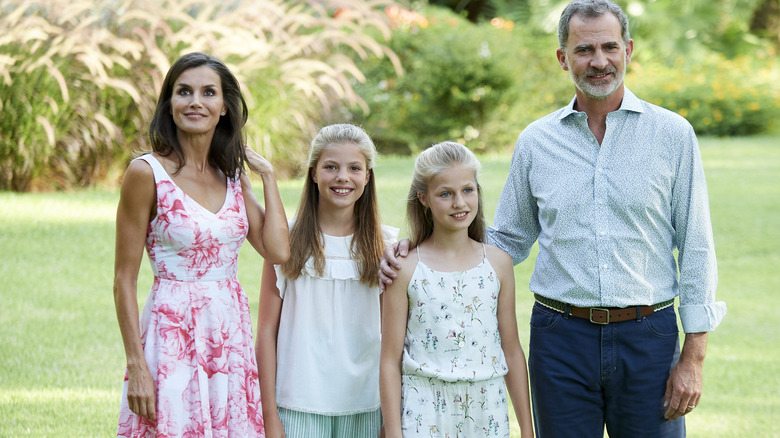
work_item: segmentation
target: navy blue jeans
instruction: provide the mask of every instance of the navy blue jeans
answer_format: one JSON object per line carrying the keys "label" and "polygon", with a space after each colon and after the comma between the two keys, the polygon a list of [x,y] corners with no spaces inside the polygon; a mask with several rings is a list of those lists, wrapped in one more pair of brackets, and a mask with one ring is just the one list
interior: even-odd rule
{"label": "navy blue jeans", "polygon": [[540,438],[577,438],[602,437],[605,425],[610,437],[653,438],[685,436],[685,425],[683,417],[671,422],[664,419],[663,399],[670,370],[679,358],[679,342],[676,314],[672,306],[642,319],[599,325],[577,317],[568,316],[535,303],[530,321],[531,329],[528,359],[536,434]]}

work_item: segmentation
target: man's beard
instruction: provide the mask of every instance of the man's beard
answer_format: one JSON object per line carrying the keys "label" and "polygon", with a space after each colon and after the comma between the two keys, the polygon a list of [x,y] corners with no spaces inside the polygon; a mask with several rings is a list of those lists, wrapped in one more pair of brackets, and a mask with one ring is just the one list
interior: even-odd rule
{"label": "man's beard", "polygon": [[[610,96],[622,83],[626,72],[626,63],[620,72],[613,68],[609,68],[601,70],[591,70],[583,75],[575,76],[571,68],[568,69],[569,74],[577,89],[591,99],[600,100],[604,100]],[[590,76],[597,76],[601,74],[613,74],[611,81],[602,84],[594,85],[588,82],[587,79]]]}

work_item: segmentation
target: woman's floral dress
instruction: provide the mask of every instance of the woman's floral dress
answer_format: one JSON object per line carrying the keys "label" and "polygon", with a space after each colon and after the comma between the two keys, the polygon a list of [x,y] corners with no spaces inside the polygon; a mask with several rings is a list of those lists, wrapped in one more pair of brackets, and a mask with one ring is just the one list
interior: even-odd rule
{"label": "woman's floral dress", "polygon": [[127,399],[127,376],[124,383],[117,437],[264,437],[261,402],[250,315],[247,298],[236,277],[238,251],[247,234],[248,226],[240,180],[228,178],[225,203],[215,215],[187,196],[171,179],[159,162],[151,154],[140,157],[153,167],[157,191],[157,212],[147,231],[146,247],[154,275],[154,282],[140,317],[141,337],[148,366],[157,387],[156,425],[129,411]]}

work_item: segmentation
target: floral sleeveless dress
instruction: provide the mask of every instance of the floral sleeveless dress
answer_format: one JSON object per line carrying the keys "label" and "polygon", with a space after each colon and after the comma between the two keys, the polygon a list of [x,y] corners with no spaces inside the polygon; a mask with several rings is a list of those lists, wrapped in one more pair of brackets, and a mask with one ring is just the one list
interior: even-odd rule
{"label": "floral sleeveless dress", "polygon": [[499,335],[497,314],[500,285],[496,272],[486,257],[483,243],[483,260],[476,266],[465,271],[443,272],[432,269],[424,264],[417,247],[418,262],[407,289],[409,307],[402,365],[402,430],[404,438],[421,437],[431,438],[482,437],[508,438],[510,434],[507,393],[504,378],[508,370]]}
{"label": "floral sleeveless dress", "polygon": [[215,215],[190,198],[175,184],[159,162],[151,154],[140,157],[152,166],[157,190],[157,212],[147,231],[146,249],[154,272],[154,282],[140,317],[141,337],[148,366],[157,387],[157,424],[152,424],[129,410],[127,399],[127,374],[123,388],[117,437],[264,437],[261,402],[248,299],[236,277],[238,251],[249,230],[240,180],[228,180],[224,205]]}

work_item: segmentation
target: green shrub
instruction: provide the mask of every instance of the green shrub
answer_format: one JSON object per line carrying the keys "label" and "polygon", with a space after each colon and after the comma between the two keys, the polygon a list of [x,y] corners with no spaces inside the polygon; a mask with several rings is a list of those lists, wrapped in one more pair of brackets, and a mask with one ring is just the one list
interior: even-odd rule
{"label": "green shrub", "polygon": [[[576,91],[567,73],[562,70],[556,58],[557,36],[530,26],[515,25],[507,20],[495,19],[490,23],[472,24],[446,11],[430,7],[419,13],[404,11],[395,16],[396,27],[389,45],[398,55],[405,73],[397,78],[390,61],[384,60],[360,63],[368,79],[364,84],[356,84],[355,88],[367,103],[371,112],[353,111],[354,120],[363,124],[384,152],[412,152],[442,139],[455,139],[478,151],[506,153],[512,149],[519,133],[531,122],[569,103]],[[750,135],[774,129],[780,116],[780,66],[772,49],[753,46],[750,54],[729,59],[701,48],[702,53],[684,56],[687,61],[669,65],[669,58],[658,56],[657,49],[642,45],[628,68],[625,84],[641,98],[679,113],[687,118],[700,135]]]}
{"label": "green shrub", "polygon": [[537,35],[517,26],[512,30],[510,44],[503,45],[501,56],[511,64],[511,76],[513,80],[511,86],[506,93],[506,100],[497,110],[490,114],[482,128],[485,135],[477,139],[476,147],[481,150],[508,153],[514,148],[518,135],[527,125],[569,103],[574,95],[574,88],[567,73],[561,69],[556,58],[557,39],[550,35]]}
{"label": "green shrub", "polygon": [[362,84],[355,84],[355,89],[366,102],[370,111],[367,115],[355,111],[355,122],[362,124],[384,152],[405,152],[414,151],[439,141],[450,139],[469,142],[481,136],[480,129],[490,115],[506,101],[506,93],[513,81],[507,62],[494,52],[509,41],[507,32],[486,25],[474,25],[446,10],[430,7],[428,17],[416,22],[400,23],[388,45],[399,57],[404,74],[399,76],[391,62],[385,59],[360,63],[367,80]]}
{"label": "green shrub", "polygon": [[733,59],[725,59],[722,55],[711,54],[696,62],[682,61],[671,68],[661,65],[632,64],[626,80],[633,91],[646,100],[681,114],[690,122],[699,135],[732,136],[752,135],[774,129],[780,116],[780,65],[771,51],[762,55],[760,51],[752,56],[739,56]]}

